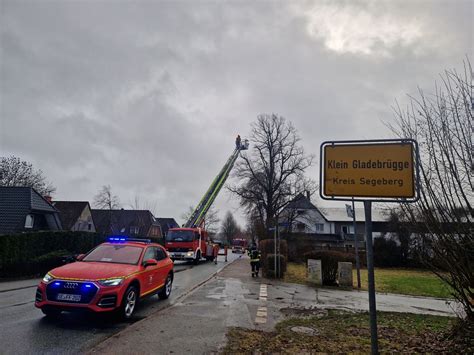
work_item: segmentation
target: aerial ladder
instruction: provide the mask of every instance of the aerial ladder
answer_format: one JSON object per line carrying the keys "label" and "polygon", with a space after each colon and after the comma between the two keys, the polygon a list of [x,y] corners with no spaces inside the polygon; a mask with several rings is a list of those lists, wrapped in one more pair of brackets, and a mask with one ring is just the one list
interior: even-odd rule
{"label": "aerial ladder", "polygon": [[193,260],[196,264],[203,257],[209,260],[215,259],[218,251],[218,247],[210,242],[207,232],[202,228],[204,224],[206,215],[226,181],[241,151],[249,149],[249,141],[246,139],[237,145],[233,152],[224,165],[188,219],[181,228],[173,228],[168,231],[165,242],[165,247],[170,253],[172,259],[185,260]]}
{"label": "aerial ladder", "polygon": [[248,140],[244,140],[240,147],[236,148],[212,183],[207,191],[204,195],[199,203],[196,207],[191,215],[183,226],[184,227],[188,228],[201,227],[205,219],[206,214],[217,196],[228,177],[232,169],[237,158],[242,150],[248,150]]}

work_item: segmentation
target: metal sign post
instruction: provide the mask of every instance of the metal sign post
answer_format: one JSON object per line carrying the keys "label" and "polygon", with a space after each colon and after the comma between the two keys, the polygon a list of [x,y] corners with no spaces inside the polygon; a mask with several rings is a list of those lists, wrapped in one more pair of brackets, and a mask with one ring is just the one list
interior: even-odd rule
{"label": "metal sign post", "polygon": [[378,354],[377,320],[376,315],[375,281],[374,274],[373,255],[372,232],[372,224],[371,201],[364,201],[365,221],[366,243],[367,262],[368,280],[369,309],[370,315],[371,346],[371,354]]}
{"label": "metal sign post", "polygon": [[355,249],[356,268],[357,274],[357,286],[360,291],[361,286],[360,269],[360,264],[358,246],[358,239],[356,231],[356,224],[355,205],[354,198],[352,198],[352,207],[353,227],[354,231]]}

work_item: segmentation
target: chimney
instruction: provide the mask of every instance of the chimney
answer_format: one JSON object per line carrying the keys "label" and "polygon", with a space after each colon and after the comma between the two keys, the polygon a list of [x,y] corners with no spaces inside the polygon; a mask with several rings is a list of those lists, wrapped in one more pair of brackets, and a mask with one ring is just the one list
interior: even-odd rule
{"label": "chimney", "polygon": [[308,190],[306,190],[306,196],[309,201],[310,199],[310,191]]}
{"label": "chimney", "polygon": [[46,200],[50,203],[52,203],[52,197],[48,195],[44,196],[43,196],[45,200]]}

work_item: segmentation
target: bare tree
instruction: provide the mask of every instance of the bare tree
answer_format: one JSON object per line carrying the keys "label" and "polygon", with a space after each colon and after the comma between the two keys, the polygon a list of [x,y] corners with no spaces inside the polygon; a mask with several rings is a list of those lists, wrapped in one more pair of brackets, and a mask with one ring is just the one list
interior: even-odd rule
{"label": "bare tree", "polygon": [[99,192],[95,195],[94,199],[94,203],[95,207],[102,209],[106,209],[111,210],[120,208],[120,202],[118,196],[113,194],[112,190],[110,185],[104,185]]}
{"label": "bare tree", "polygon": [[257,210],[247,214],[247,219],[246,232],[251,242],[256,244],[260,238],[261,237],[262,237],[266,234],[265,230],[265,226],[262,223],[262,221]]}
{"label": "bare tree", "polygon": [[218,231],[220,219],[218,215],[218,211],[213,207],[211,207],[206,214],[205,219],[205,224],[204,226],[207,231],[212,235],[216,235]]}
{"label": "bare tree", "polygon": [[35,170],[31,163],[26,162],[15,156],[8,157],[0,157],[0,186],[19,186],[32,187],[39,193],[44,196],[50,196],[57,189],[49,182],[47,182],[42,170]]}
{"label": "bare tree", "polygon": [[157,208],[157,201],[144,200],[143,202],[142,198],[138,195],[135,195],[133,200],[129,205],[131,209],[136,210],[148,210],[150,211],[154,214]]}
{"label": "bare tree", "polygon": [[424,259],[438,276],[451,286],[455,298],[463,305],[468,319],[474,321],[474,205],[474,180],[471,168],[473,160],[472,148],[473,116],[471,109],[473,101],[471,88],[472,76],[472,69],[468,61],[462,74],[454,70],[445,71],[441,76],[440,86],[436,86],[435,95],[427,95],[420,88],[417,97],[410,97],[410,106],[403,111],[398,105],[395,109],[397,124],[389,127],[400,137],[413,138],[418,141],[420,149],[420,179],[421,187],[420,200],[415,204],[402,204],[403,218],[410,221],[413,226],[420,226],[420,235],[425,238],[430,246],[430,252]]}
{"label": "bare tree", "polygon": [[109,210],[107,222],[107,233],[116,233],[118,228],[117,221],[117,217],[112,210],[120,208],[120,204],[118,196],[114,195],[110,185],[103,185],[100,191],[95,195],[94,200],[94,205],[96,208]]}
{"label": "bare tree", "polygon": [[221,229],[221,233],[224,238],[225,242],[226,241],[230,244],[234,238],[240,235],[240,229],[231,212],[229,211],[228,211],[222,223]]}
{"label": "bare tree", "polygon": [[234,176],[241,180],[241,185],[228,186],[229,190],[239,196],[241,205],[245,208],[248,214],[252,213],[258,215],[266,229],[274,225],[277,217],[286,204],[299,193],[307,189],[307,185],[313,183],[304,177],[304,170],[312,165],[313,156],[305,154],[303,148],[299,145],[300,139],[295,128],[291,123],[281,116],[263,114],[258,116],[257,120],[252,126],[251,140],[253,149],[248,153],[242,153],[242,157],[234,169]]}

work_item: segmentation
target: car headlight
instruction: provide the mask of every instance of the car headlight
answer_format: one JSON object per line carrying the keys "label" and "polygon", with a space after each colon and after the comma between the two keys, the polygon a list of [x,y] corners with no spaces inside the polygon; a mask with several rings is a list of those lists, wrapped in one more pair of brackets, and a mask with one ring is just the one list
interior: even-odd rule
{"label": "car headlight", "polygon": [[187,252],[186,256],[187,255],[188,256],[192,256],[195,254],[192,252]]}
{"label": "car headlight", "polygon": [[43,278],[42,281],[45,283],[47,283],[54,279],[54,277],[49,274],[48,272]]}
{"label": "car headlight", "polygon": [[103,280],[99,280],[98,283],[103,286],[116,286],[121,285],[124,279],[122,278],[115,278],[113,279]]}

